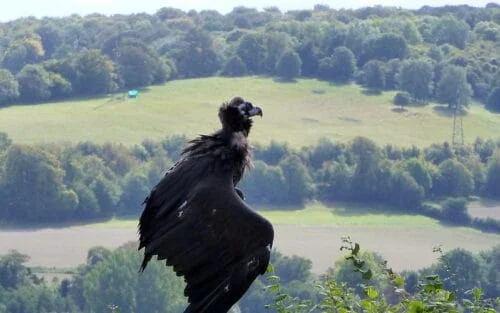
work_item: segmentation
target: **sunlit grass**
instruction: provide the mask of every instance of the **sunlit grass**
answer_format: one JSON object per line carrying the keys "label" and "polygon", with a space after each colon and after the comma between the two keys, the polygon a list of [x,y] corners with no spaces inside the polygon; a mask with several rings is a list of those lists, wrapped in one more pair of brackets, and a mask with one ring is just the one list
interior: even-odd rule
{"label": "sunlit grass", "polygon": [[377,213],[355,213],[351,214],[345,211],[345,207],[334,207],[336,208],[327,207],[321,204],[313,204],[302,210],[290,211],[277,210],[271,211],[261,211],[262,214],[274,223],[280,224],[301,225],[353,225],[376,226],[385,226],[389,227],[398,226],[432,226],[439,225],[438,221],[424,216],[403,214]]}
{"label": "sunlit grass", "polygon": [[[272,140],[288,142],[294,148],[313,144],[321,137],[329,137],[339,141],[346,141],[356,136],[365,136],[381,144],[390,143],[405,146],[412,144],[422,146],[451,139],[452,118],[445,112],[434,109],[433,105],[422,107],[410,107],[406,112],[394,112],[392,101],[395,92],[386,92],[380,95],[365,95],[358,85],[338,86],[311,79],[302,79],[294,83],[279,83],[270,78],[247,77],[239,78],[227,78],[214,77],[173,81],[160,86],[154,86],[142,92],[137,99],[118,99],[114,96],[34,105],[13,106],[0,109],[0,131],[8,133],[18,143],[61,142],[77,142],[89,140],[100,143],[107,142],[123,143],[129,145],[139,143],[146,138],[158,139],[173,134],[184,134],[190,137],[203,133],[211,132],[219,127],[216,111],[220,103],[238,94],[263,107],[264,117],[256,121],[251,138],[253,142],[267,143]],[[492,114],[479,105],[472,105],[464,119],[466,142],[472,142],[476,136],[495,137],[500,131],[500,115]]]}
{"label": "sunlit grass", "polygon": [[[424,216],[416,215],[388,213],[387,212],[379,213],[367,207],[362,208],[358,206],[354,208],[352,205],[340,205],[332,207],[328,207],[322,204],[316,203],[308,205],[305,209],[284,210],[279,208],[271,210],[261,210],[258,212],[275,224],[292,225],[316,225],[320,226],[337,225],[348,226],[352,225],[367,226],[402,227],[409,226],[416,227],[421,226],[430,227],[439,226],[439,222],[433,219]],[[137,219],[132,219],[114,219],[107,221],[88,225],[88,227],[119,228],[126,228],[137,227]],[[364,210],[365,213],[360,213]]]}

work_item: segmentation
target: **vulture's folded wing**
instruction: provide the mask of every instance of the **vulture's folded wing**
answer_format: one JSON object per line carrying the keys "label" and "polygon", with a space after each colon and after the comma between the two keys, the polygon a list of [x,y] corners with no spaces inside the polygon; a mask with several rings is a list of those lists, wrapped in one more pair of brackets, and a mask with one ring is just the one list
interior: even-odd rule
{"label": "vulture's folded wing", "polygon": [[[231,175],[208,175],[189,189],[188,193],[183,193],[182,188],[177,190],[176,200],[173,201],[163,193],[171,194],[170,190],[159,185],[151,195],[146,206],[140,225],[141,247],[145,247],[144,267],[153,255],[157,255],[160,260],[166,259],[166,265],[172,265],[176,274],[184,276],[187,285],[184,291],[190,303],[185,313],[212,313],[227,312],[234,303],[241,297],[258,275],[264,273],[268,265],[273,237],[273,228],[268,221],[250,209],[240,198],[234,188]],[[148,211],[148,205],[156,207]]]}

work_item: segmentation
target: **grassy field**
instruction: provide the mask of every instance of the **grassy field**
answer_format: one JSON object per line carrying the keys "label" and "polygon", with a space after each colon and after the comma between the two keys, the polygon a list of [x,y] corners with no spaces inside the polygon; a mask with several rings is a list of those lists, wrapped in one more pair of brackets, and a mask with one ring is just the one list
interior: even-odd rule
{"label": "grassy field", "polygon": [[[263,107],[265,117],[256,121],[251,141],[265,144],[272,140],[285,141],[294,147],[309,145],[324,135],[339,141],[346,141],[356,136],[366,136],[381,144],[390,143],[406,146],[413,144],[421,146],[450,139],[452,120],[446,111],[434,105],[414,107],[399,113],[392,104],[393,91],[374,96],[366,95],[359,86],[336,86],[314,80],[300,80],[295,83],[280,83],[268,78],[210,78],[175,81],[143,91],[137,99],[126,99],[121,95],[37,105],[12,106],[0,109],[0,132],[7,132],[17,143],[64,142],[77,142],[89,140],[101,143],[109,141],[129,145],[139,143],[146,138],[158,139],[171,134],[184,134],[190,137],[198,134],[211,132],[219,127],[216,111],[221,102],[238,94]],[[364,247],[382,253],[395,269],[417,269],[432,264],[438,257],[432,253],[432,247],[442,244],[446,250],[460,247],[474,251],[484,250],[500,242],[500,235],[486,234],[471,229],[446,227],[427,217],[397,214],[392,214],[390,208],[378,208],[371,210],[338,204],[331,208],[313,202],[306,209],[290,211],[266,210],[261,212],[276,225],[276,248],[287,254],[295,254],[312,259],[315,272],[322,272],[341,256],[339,249],[341,236],[349,235]],[[136,228],[137,220],[113,220],[103,223],[71,227],[0,231],[0,255],[13,248],[31,256],[30,265],[66,269],[85,262],[87,249],[99,245],[112,248],[137,239]],[[500,115],[491,114],[478,105],[473,105],[464,119],[466,141],[471,142],[476,136],[491,137],[500,133]],[[470,209],[474,215],[498,216],[498,204],[479,205]]]}
{"label": "grassy field", "polygon": [[[7,133],[18,143],[58,142],[76,142],[90,140],[97,142],[118,142],[130,145],[141,142],[144,138],[162,138],[167,135],[182,134],[189,136],[211,132],[219,127],[215,111],[221,102],[238,94],[263,107],[265,118],[257,120],[252,137],[253,142],[267,143],[272,140],[285,141],[295,147],[310,145],[323,135],[343,142],[359,135],[368,137],[381,144],[390,143],[406,146],[412,144],[423,145],[450,140],[452,120],[447,112],[432,105],[424,107],[412,107],[404,112],[396,112],[392,103],[393,91],[373,96],[365,94],[358,85],[337,86],[315,80],[300,80],[295,83],[281,83],[269,78],[246,77],[242,78],[226,78],[215,77],[209,78],[172,81],[160,86],[154,86],[142,92],[137,99],[126,99],[121,95],[111,95],[107,97],[34,105],[11,106],[0,110],[0,131]],[[476,136],[490,137],[500,133],[500,115],[491,114],[478,105],[473,105],[464,119],[466,141],[471,142]]]}
{"label": "grassy field", "polygon": [[[369,210],[366,206],[361,207],[351,204],[337,204],[333,207],[328,207],[319,203],[310,203],[306,209],[294,210],[269,210],[261,208],[260,213],[267,218],[274,224],[289,225],[320,226],[333,226],[337,225],[350,226],[376,226],[391,227],[395,226],[436,227],[440,227],[438,221],[428,217],[417,215],[382,213],[378,213],[377,209]],[[87,225],[87,227],[96,228],[128,228],[137,226],[137,219],[113,219],[108,221]]]}
{"label": "grassy field", "polygon": [[[431,251],[434,246],[441,245],[447,250],[459,247],[477,252],[491,247],[500,242],[500,235],[486,234],[472,229],[455,227],[446,227],[431,219],[419,216],[386,214],[373,212],[366,214],[346,214],[345,206],[337,205],[333,208],[329,208],[314,203],[306,209],[294,211],[263,211],[262,213],[272,221],[276,230],[275,248],[288,255],[298,255],[312,259],[314,272],[322,273],[343,255],[339,250],[342,236],[348,235],[361,244],[363,248],[379,252],[389,261],[391,266],[397,270],[422,268],[435,262],[438,256]],[[128,242],[137,240],[137,219],[129,220],[113,220],[108,222],[61,228],[49,228],[33,230],[22,230],[0,231],[0,255],[14,248],[31,256],[30,265],[55,268],[54,272],[63,271],[85,262],[88,249],[94,246],[113,248]]]}

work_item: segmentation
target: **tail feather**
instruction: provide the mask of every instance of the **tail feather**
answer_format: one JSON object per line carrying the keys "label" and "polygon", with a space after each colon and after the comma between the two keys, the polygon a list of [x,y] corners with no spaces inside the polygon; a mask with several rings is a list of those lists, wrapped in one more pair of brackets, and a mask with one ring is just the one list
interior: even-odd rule
{"label": "tail feather", "polygon": [[139,272],[144,272],[145,269],[149,261],[151,260],[152,256],[153,255],[147,254],[145,255],[140,268]]}
{"label": "tail feather", "polygon": [[233,305],[223,300],[227,297],[224,297],[227,292],[225,289],[229,282],[229,278],[220,283],[214,290],[207,295],[200,301],[192,303],[185,309],[184,313],[226,313]]}

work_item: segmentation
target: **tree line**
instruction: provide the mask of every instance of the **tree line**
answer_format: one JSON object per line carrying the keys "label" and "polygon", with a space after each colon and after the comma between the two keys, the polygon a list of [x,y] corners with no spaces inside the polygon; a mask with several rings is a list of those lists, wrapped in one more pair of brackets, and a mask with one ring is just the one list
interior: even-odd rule
{"label": "tree line", "polygon": [[[47,281],[40,275],[34,273],[32,269],[25,264],[30,258],[14,250],[4,255],[0,255],[0,313],[29,313],[70,312],[74,313],[107,312],[133,313],[138,312],[150,313],[181,312],[187,303],[182,292],[186,283],[162,262],[152,262],[144,272],[139,275],[138,271],[142,257],[135,243],[129,243],[113,251],[102,247],[94,247],[88,251],[86,263],[70,271],[71,277]],[[276,271],[283,279],[283,285],[288,286],[286,290],[300,294],[299,290],[305,291],[312,288],[311,261],[303,258],[285,256],[274,250],[272,258]],[[271,295],[267,295],[264,289],[265,281],[259,280],[254,285],[245,299],[239,303],[243,312],[259,312],[265,310],[264,306],[271,302]]]}
{"label": "tree line", "polygon": [[[428,215],[452,223],[477,227],[489,231],[499,231],[500,222],[493,219],[472,219],[467,212],[467,198],[474,195],[494,198],[500,196],[500,141],[477,139],[472,145],[453,147],[447,143],[437,144],[424,148],[388,145],[380,146],[365,137],[357,137],[346,143],[338,143],[326,138],[320,139],[317,144],[293,150],[285,143],[272,142],[266,146],[260,145],[255,146],[253,170],[248,171],[240,186],[245,193],[247,201],[259,208],[300,209],[310,200],[318,200],[327,203],[342,201],[385,205],[397,212]],[[21,145],[13,143],[4,132],[0,137],[0,222],[19,224],[38,224],[101,219],[116,216],[137,216],[142,210],[141,204],[151,189],[179,156],[185,141],[184,136],[171,136],[159,141],[146,140],[131,147],[109,143],[100,145],[95,143]]]}
{"label": "tree line", "polygon": [[[475,254],[462,249],[455,249],[442,254],[438,261],[429,267],[416,271],[393,272],[384,262],[382,255],[368,251],[360,251],[359,246],[352,245],[349,258],[340,257],[322,277],[311,272],[312,261],[296,256],[285,256],[273,250],[271,261],[274,272],[266,276],[258,278],[237,305],[242,313],[273,312],[281,313],[280,305],[288,307],[286,312],[312,312],[311,307],[320,306],[322,312],[340,312],[331,307],[351,308],[348,312],[372,312],[375,305],[383,307],[378,312],[402,312],[402,306],[409,306],[408,312],[423,312],[410,309],[415,306],[428,308],[424,312],[464,312],[493,313],[499,306],[500,246]],[[152,262],[143,274],[136,273],[142,259],[134,244],[130,243],[112,251],[102,247],[94,247],[88,251],[86,262],[70,272],[70,277],[47,281],[25,264],[30,258],[14,250],[0,257],[0,313],[26,313],[73,312],[168,313],[181,312],[186,303],[183,294],[184,283],[170,268],[166,268],[163,262]],[[329,296],[337,300],[328,304],[323,301]],[[367,307],[367,298],[375,301]],[[367,289],[373,293],[367,297]]]}
{"label": "tree line", "polygon": [[154,14],[139,14],[104,16],[99,14],[39,19],[28,17],[0,24],[0,104],[40,102],[78,96],[90,96],[163,83],[170,79],[222,75],[226,76],[265,75],[290,80],[300,77],[311,77],[338,83],[356,82],[371,90],[402,90],[396,101],[400,105],[433,101],[445,103],[451,107],[467,105],[472,97],[484,103],[493,110],[500,110],[500,62],[497,51],[500,40],[500,5],[491,3],[482,8],[466,6],[425,7],[415,10],[376,6],[352,10],[336,10],[324,5],[317,5],[311,10],[289,11],[285,13],[272,6],[261,11],[239,6],[226,14],[211,10],[185,12],[174,8],[162,8]]}

